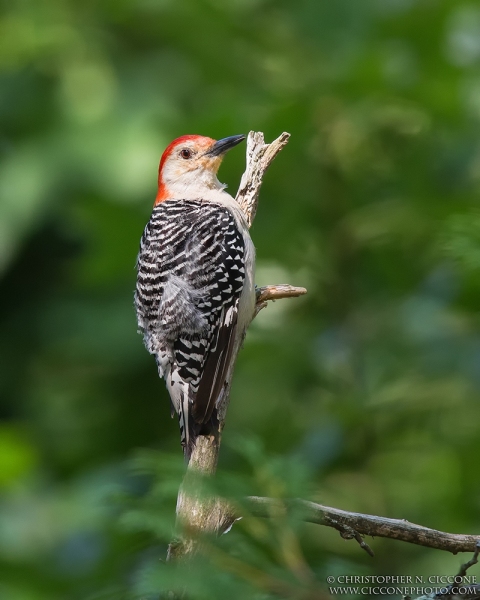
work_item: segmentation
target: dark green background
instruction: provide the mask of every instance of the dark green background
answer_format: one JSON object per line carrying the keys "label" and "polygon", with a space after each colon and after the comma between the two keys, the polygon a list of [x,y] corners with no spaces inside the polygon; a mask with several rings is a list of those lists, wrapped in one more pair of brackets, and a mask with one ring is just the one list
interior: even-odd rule
{"label": "dark green background", "polygon": [[[309,288],[306,298],[274,303],[254,321],[237,365],[221,463],[220,480],[226,494],[300,495],[345,509],[402,518],[447,531],[474,533],[480,529],[479,433],[480,429],[480,7],[477,3],[434,0],[86,0],[3,0],[0,21],[0,412],[0,596],[6,600],[155,599],[175,574],[162,563],[173,523],[175,493],[183,469],[177,422],[170,419],[167,394],[137,332],[132,302],[138,242],[155,197],[158,159],[167,143],[181,134],[196,133],[216,138],[258,130],[270,140],[286,130],[293,138],[267,173],[252,234],[258,257],[257,285],[287,282]],[[273,598],[271,581],[253,577],[248,564],[279,583],[278,596],[303,598],[304,590],[325,590],[327,574],[454,575],[462,558],[393,541],[373,540],[374,559],[330,529],[281,520],[240,522],[189,574],[191,598]],[[219,174],[234,194],[244,167],[244,146],[230,152]],[[235,570],[225,557],[239,560]]]}

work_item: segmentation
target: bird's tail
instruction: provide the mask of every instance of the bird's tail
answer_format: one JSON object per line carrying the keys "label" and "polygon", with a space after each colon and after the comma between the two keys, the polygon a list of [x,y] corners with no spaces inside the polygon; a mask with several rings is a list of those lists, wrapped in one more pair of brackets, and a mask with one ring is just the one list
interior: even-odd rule
{"label": "bird's tail", "polygon": [[183,450],[186,463],[188,464],[197,442],[199,436],[212,436],[218,439],[219,431],[219,422],[217,416],[217,410],[214,409],[208,421],[204,423],[200,423],[196,422],[188,411],[188,406],[184,407],[182,402],[182,409],[178,415],[181,434],[181,443]]}
{"label": "bird's tail", "polygon": [[[208,420],[203,423],[200,423],[194,419],[191,410],[191,405],[188,400],[181,403],[181,408],[178,414],[181,436],[181,444],[183,449],[185,461],[188,464],[197,442],[199,436],[214,437],[218,442],[219,432],[219,424],[216,407],[214,408]],[[187,397],[185,393],[183,397]]]}
{"label": "bird's tail", "polygon": [[180,430],[182,446],[186,463],[190,461],[191,456],[196,444],[197,439],[199,435],[212,436],[218,437],[219,429],[219,424],[217,416],[217,411],[215,407],[210,410],[208,414],[196,415],[193,409],[193,400],[189,383],[184,381],[170,370],[166,373],[165,380],[170,395],[171,403],[171,411],[172,417],[177,414]]}

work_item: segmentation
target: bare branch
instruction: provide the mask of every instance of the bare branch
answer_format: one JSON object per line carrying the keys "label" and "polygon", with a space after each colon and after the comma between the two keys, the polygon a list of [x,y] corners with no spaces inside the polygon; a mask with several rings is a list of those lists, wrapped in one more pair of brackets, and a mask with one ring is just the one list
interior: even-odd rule
{"label": "bare branch", "polygon": [[[475,535],[446,533],[402,520],[346,511],[318,504],[300,499],[293,499],[286,503],[289,508],[299,511],[304,521],[335,528],[339,530],[341,526],[349,528],[360,535],[393,539],[450,552],[454,554],[461,552],[472,552],[476,550],[480,537]],[[262,517],[270,517],[280,510],[286,510],[284,501],[269,498],[252,496],[248,498],[247,508],[250,515]],[[237,518],[242,515],[238,514],[230,518]],[[472,563],[466,563],[470,567]]]}
{"label": "bare branch", "polygon": [[248,226],[251,226],[257,210],[259,194],[263,179],[264,174],[276,156],[288,142],[291,134],[284,132],[270,144],[264,144],[264,133],[251,131],[248,136],[247,143],[247,152],[246,169],[242,177],[239,189],[236,196],[236,200],[241,206],[247,217]]}
{"label": "bare branch", "polygon": [[270,285],[258,288],[256,291],[256,303],[254,315],[255,318],[263,308],[267,307],[268,301],[274,301],[280,299],[296,297],[306,294],[307,290],[302,287],[296,287],[285,284],[279,284],[275,285]]}
{"label": "bare branch", "polygon": [[303,521],[333,528],[337,530],[344,539],[355,539],[370,556],[374,556],[373,551],[362,536],[380,537],[407,542],[421,546],[450,552],[454,554],[461,552],[474,552],[473,557],[461,567],[455,579],[455,583],[449,586],[440,594],[430,594],[415,600],[480,600],[480,585],[461,584],[470,566],[477,564],[480,553],[480,536],[464,534],[453,534],[432,529],[401,519],[394,519],[378,516],[341,510],[301,499],[282,500],[263,497],[251,496],[245,500],[243,507],[217,499],[210,503],[211,517],[215,522],[210,530],[226,531],[240,518],[256,517],[267,518],[284,517],[286,511],[293,511]]}
{"label": "bare branch", "polygon": [[280,299],[296,297],[307,294],[307,290],[302,287],[296,287],[286,284],[275,284],[257,288],[256,292],[257,296],[257,303],[265,302],[270,300],[273,301]]}

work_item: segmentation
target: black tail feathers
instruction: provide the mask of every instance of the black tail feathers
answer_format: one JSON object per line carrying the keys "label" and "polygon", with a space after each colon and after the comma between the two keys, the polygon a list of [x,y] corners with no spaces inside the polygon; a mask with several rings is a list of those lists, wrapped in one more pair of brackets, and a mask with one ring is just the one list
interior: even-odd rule
{"label": "black tail feathers", "polygon": [[219,423],[216,409],[214,409],[211,416],[207,422],[203,423],[198,423],[191,419],[189,421],[189,428],[188,443],[187,441],[187,437],[181,429],[181,442],[184,454],[185,461],[188,465],[189,462],[199,436],[203,436],[208,437],[213,436],[218,440],[219,432]]}

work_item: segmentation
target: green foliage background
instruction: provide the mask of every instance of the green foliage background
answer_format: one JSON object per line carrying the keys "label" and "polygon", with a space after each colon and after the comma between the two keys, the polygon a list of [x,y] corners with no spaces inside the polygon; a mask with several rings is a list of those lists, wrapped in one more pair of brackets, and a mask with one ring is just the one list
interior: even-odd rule
{"label": "green foliage background", "polygon": [[[333,531],[292,520],[242,520],[185,574],[161,563],[172,532],[176,490],[183,471],[177,423],[170,420],[167,394],[137,333],[132,303],[138,242],[155,196],[157,162],[167,142],[181,134],[198,133],[217,138],[257,129],[271,139],[286,129],[293,137],[267,174],[252,235],[258,252],[257,284],[287,282],[308,287],[308,297],[270,305],[252,325],[236,371],[218,483],[227,495],[303,496],[349,510],[409,519],[438,529],[474,533],[480,530],[479,434],[480,430],[480,8],[477,3],[442,0],[103,0],[3,0],[0,21],[0,414],[0,596],[8,600],[158,599],[160,591],[181,581],[194,599],[323,597],[326,575],[381,574],[424,575],[456,573],[461,558],[376,538],[374,560]],[[235,191],[245,162],[241,146],[230,153],[219,175]]]}

